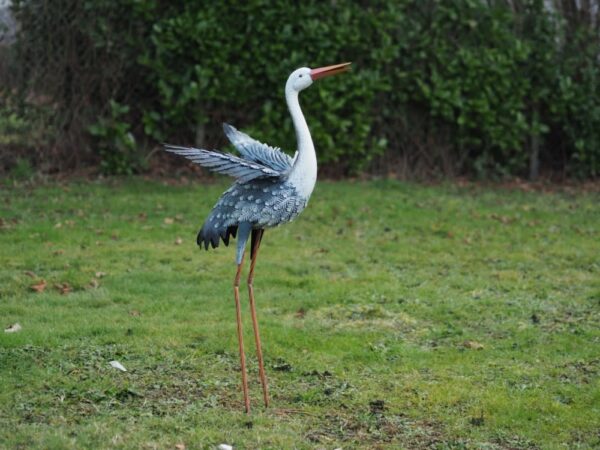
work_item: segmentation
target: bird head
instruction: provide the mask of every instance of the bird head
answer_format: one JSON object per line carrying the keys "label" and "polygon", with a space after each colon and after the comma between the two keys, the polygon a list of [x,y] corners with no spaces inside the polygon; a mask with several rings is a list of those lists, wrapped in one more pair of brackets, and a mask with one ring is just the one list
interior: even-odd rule
{"label": "bird head", "polygon": [[305,67],[297,69],[290,75],[286,84],[286,91],[289,89],[299,92],[310,86],[315,80],[347,71],[351,63],[343,63],[340,64],[313,69]]}

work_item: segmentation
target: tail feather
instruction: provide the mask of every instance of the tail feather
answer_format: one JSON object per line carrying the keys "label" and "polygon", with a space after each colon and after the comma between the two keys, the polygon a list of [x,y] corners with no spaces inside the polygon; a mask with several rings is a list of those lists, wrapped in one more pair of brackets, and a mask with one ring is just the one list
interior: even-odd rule
{"label": "tail feather", "polygon": [[219,229],[215,229],[205,224],[198,233],[197,238],[197,245],[201,247],[204,246],[205,250],[208,250],[209,244],[213,249],[219,247],[219,241],[222,239],[225,246],[229,246],[230,237],[235,238],[237,233],[237,225]]}

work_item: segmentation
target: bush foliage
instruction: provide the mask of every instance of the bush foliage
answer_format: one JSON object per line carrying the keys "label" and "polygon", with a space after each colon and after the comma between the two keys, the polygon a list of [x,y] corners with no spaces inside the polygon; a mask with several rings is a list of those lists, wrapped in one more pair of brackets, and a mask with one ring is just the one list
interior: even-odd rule
{"label": "bush foliage", "polygon": [[[539,169],[592,178],[600,173],[600,37],[593,21],[574,20],[556,5],[550,9],[544,1],[414,0],[274,2],[266,0],[242,2],[185,2],[82,0],[62,0],[50,3],[35,0],[16,2],[15,10],[21,24],[17,45],[16,64],[23,67],[20,85],[23,97],[32,92],[51,96],[63,128],[57,136],[68,144],[74,133],[84,136],[66,149],[100,146],[105,169],[129,173],[137,160],[131,156],[133,144],[139,150],[165,140],[211,147],[224,145],[219,122],[228,121],[260,139],[294,151],[294,134],[283,97],[284,80],[295,67],[324,65],[353,60],[353,73],[317,83],[300,97],[318,150],[320,161],[341,174],[380,168],[385,159],[385,170],[427,176],[466,174],[479,176],[500,175],[536,175]],[[68,25],[53,29],[53,21],[64,20],[65,11],[70,11]],[[114,105],[123,105],[122,113],[115,117]],[[50,66],[52,83],[44,83]],[[74,104],[82,113],[73,118]],[[34,58],[43,47],[44,58]],[[109,141],[100,142],[102,131]]]}

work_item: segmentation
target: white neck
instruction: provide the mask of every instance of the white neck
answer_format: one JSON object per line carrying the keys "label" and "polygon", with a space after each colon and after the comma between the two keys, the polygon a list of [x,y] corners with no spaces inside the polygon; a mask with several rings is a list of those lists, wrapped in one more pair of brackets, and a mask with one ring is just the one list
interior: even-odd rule
{"label": "white neck", "polygon": [[300,107],[298,97],[298,91],[286,86],[285,94],[287,103],[296,132],[298,149],[298,156],[287,180],[294,185],[302,197],[309,198],[315,186],[317,174],[317,162],[315,150],[308,126]]}

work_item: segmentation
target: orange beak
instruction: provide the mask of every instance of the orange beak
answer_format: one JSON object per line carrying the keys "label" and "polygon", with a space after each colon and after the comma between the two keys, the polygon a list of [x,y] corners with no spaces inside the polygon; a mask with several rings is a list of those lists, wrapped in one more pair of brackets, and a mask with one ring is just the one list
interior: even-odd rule
{"label": "orange beak", "polygon": [[349,70],[351,62],[345,63],[323,67],[311,70],[310,75],[313,81],[315,80],[332,75],[338,74]]}

